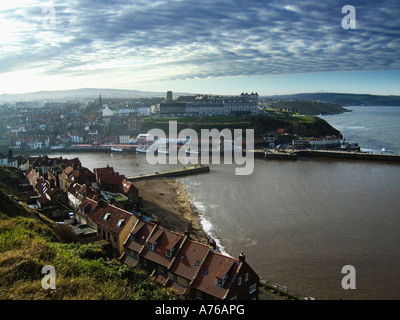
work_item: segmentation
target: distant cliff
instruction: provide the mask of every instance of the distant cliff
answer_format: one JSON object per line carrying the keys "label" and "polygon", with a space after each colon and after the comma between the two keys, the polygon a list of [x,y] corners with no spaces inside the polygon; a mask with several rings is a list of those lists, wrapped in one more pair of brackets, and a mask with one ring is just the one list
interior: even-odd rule
{"label": "distant cliff", "polygon": [[335,93],[300,93],[302,94],[297,94],[280,96],[280,98],[288,99],[289,98],[293,98],[301,100],[310,100],[323,102],[327,102],[339,104],[343,106],[360,106],[364,105],[369,106],[400,106],[400,96],[388,95],[381,95],[359,94]]}

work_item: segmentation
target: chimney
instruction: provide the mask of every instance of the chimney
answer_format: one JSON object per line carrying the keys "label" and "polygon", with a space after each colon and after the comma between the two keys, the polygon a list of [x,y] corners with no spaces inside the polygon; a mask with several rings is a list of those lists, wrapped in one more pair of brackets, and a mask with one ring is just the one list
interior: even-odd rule
{"label": "chimney", "polygon": [[241,252],[241,254],[239,256],[239,262],[245,262],[245,256],[243,252]]}
{"label": "chimney", "polygon": [[98,206],[102,208],[105,208],[109,205],[108,204],[104,199],[100,199],[97,203],[98,203]]}
{"label": "chimney", "polygon": [[190,238],[190,232],[188,228],[186,228],[184,234],[186,236],[189,238]]}
{"label": "chimney", "polygon": [[216,247],[216,241],[213,239],[212,239],[209,244],[213,250],[216,250],[217,245]]}

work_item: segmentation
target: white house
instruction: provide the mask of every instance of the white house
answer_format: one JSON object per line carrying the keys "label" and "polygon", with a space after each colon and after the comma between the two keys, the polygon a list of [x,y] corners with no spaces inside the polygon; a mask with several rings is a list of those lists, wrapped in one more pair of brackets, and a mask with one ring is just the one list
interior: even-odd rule
{"label": "white house", "polygon": [[70,133],[72,134],[68,134],[70,138],[72,144],[73,143],[82,143],[83,141],[83,137],[78,134],[80,133],[74,132]]}
{"label": "white house", "polygon": [[114,111],[112,110],[106,105],[104,109],[102,109],[103,115],[103,117],[112,116],[114,115]]}
{"label": "white house", "polygon": [[151,110],[151,108],[146,106],[141,106],[138,108],[138,112],[139,116],[150,116]]}

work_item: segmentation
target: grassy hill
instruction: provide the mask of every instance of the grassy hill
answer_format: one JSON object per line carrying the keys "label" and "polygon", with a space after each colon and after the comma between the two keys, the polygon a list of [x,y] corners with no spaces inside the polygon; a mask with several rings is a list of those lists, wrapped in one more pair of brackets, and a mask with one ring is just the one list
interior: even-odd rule
{"label": "grassy hill", "polygon": [[[180,297],[171,291],[160,286],[148,277],[144,272],[138,271],[121,264],[115,260],[107,261],[105,253],[101,247],[93,244],[68,243],[63,242],[55,230],[55,225],[34,210],[19,202],[19,195],[4,183],[11,175],[15,174],[14,170],[0,166],[0,299],[16,299],[20,300],[51,299],[59,300],[64,299],[92,300],[96,299],[133,300],[179,299]],[[44,276],[41,272],[42,268],[47,265],[54,266],[56,273],[56,290],[46,290],[42,288],[41,282]]]}
{"label": "grassy hill", "polygon": [[350,111],[340,105],[336,103],[325,102],[321,102],[306,100],[288,100],[286,101],[279,101],[271,102],[269,107],[276,108],[297,108],[301,114],[308,115],[315,115],[324,114],[322,115],[331,114],[336,114]]}
{"label": "grassy hill", "polygon": [[190,128],[196,131],[200,138],[201,129],[211,129],[215,128],[220,131],[226,128],[231,129],[254,129],[254,133],[255,137],[261,137],[270,131],[275,131],[280,128],[284,128],[288,132],[304,136],[311,136],[316,137],[328,135],[338,135],[341,133],[331,126],[325,121],[317,117],[306,116],[275,115],[277,116],[221,116],[199,117],[170,117],[148,118],[145,119],[141,132],[146,132],[154,127],[163,130],[168,136],[169,128],[169,121],[177,121],[178,133],[185,128]]}

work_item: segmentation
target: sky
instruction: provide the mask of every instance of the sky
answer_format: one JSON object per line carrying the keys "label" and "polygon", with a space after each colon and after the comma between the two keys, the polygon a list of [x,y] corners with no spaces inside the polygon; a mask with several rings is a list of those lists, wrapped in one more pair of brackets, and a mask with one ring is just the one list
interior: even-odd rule
{"label": "sky", "polygon": [[[400,0],[301,0],[296,1],[278,0],[265,1],[247,0],[92,0],[43,1],[39,0],[0,0],[0,94],[85,88],[101,88],[198,93],[219,94],[239,94],[243,92],[257,92],[261,95],[326,92],[363,93],[386,95],[400,95]],[[345,5],[352,5],[355,13],[342,11]],[[355,22],[355,28],[343,28],[349,22]]]}

